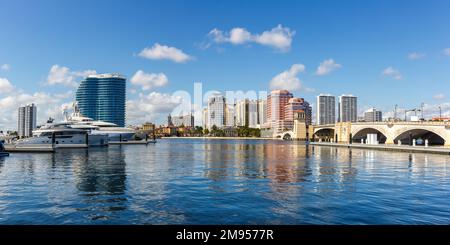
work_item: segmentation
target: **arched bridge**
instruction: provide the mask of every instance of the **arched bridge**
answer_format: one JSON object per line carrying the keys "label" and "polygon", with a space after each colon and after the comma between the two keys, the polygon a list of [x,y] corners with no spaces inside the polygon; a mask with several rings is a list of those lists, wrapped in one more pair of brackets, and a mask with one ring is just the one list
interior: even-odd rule
{"label": "arched bridge", "polygon": [[450,146],[450,123],[446,122],[429,122],[425,121],[413,122],[357,122],[355,123],[347,122],[325,125],[319,125],[313,126],[313,134],[315,138],[327,141],[342,142],[348,143],[351,142],[360,142],[366,140],[368,134],[376,134],[379,143],[396,144],[400,142],[403,144],[410,144],[415,139],[427,140],[430,144]]}
{"label": "arched bridge", "polygon": [[291,130],[290,131],[286,131],[279,133],[276,134],[275,137],[278,138],[285,140],[291,140],[296,139],[296,137],[295,133]]}

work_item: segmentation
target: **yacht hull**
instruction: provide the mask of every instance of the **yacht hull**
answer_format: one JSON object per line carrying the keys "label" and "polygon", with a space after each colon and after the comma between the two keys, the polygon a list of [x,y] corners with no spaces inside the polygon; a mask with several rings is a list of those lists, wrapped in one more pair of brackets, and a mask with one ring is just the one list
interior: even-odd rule
{"label": "yacht hull", "polygon": [[[65,148],[72,147],[78,145],[86,145],[86,135],[74,135],[69,138],[60,138],[56,137],[54,142],[56,148]],[[109,139],[107,134],[90,134],[87,136],[88,142],[87,146],[104,146],[108,145]],[[45,136],[41,136],[37,137],[33,137],[20,140],[15,143],[17,145],[23,145],[46,144],[52,144],[52,138]]]}

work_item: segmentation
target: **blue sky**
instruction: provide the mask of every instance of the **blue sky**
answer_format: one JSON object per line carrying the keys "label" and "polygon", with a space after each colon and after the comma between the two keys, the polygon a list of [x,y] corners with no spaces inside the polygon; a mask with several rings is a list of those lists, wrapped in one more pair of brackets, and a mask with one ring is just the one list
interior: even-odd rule
{"label": "blue sky", "polygon": [[[269,90],[271,82],[292,88],[295,96],[303,97],[314,104],[317,93],[343,94],[350,93],[359,96],[359,110],[373,106],[388,112],[397,104],[402,108],[418,107],[424,101],[429,115],[435,115],[438,105],[442,106],[445,115],[450,115],[448,99],[450,88],[450,51],[446,50],[450,48],[450,1],[370,1],[219,1],[82,1],[12,1],[0,0],[0,89],[0,104],[1,108],[0,128],[14,128],[17,104],[35,102],[40,107],[38,121],[59,113],[61,105],[71,101],[77,85],[83,74],[113,72],[118,72],[128,76],[129,123],[138,123],[147,120],[162,122],[167,112],[178,102],[170,96],[176,89],[193,92],[193,82],[203,82],[203,90]],[[140,69],[142,76],[130,81]],[[142,52],[146,47],[151,51],[146,57]],[[270,39],[278,34],[287,39]],[[236,30],[236,39],[232,39],[231,30]],[[157,52],[166,49],[165,57]],[[322,70],[318,73],[318,67],[322,63]]]}

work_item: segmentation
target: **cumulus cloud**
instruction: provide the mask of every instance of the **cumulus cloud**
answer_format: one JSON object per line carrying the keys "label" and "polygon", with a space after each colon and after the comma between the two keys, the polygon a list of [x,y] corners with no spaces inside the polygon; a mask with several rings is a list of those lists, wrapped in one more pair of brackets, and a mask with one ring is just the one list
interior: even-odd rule
{"label": "cumulus cloud", "polygon": [[174,47],[170,47],[166,45],[162,45],[158,43],[156,43],[151,47],[147,47],[142,50],[138,55],[141,57],[148,59],[157,60],[161,60],[165,59],[173,61],[177,63],[183,63],[185,62],[193,59],[194,58],[185,53],[181,50]]}
{"label": "cumulus cloud", "polygon": [[316,71],[316,75],[322,76],[331,73],[331,72],[341,68],[342,66],[341,64],[337,64],[333,59],[330,59],[322,61]]}
{"label": "cumulus cloud", "polygon": [[396,80],[401,80],[402,78],[402,74],[397,70],[392,67],[388,67],[382,71],[382,75],[385,76],[394,78]]}
{"label": "cumulus cloud", "polygon": [[68,67],[60,66],[55,64],[51,68],[47,77],[46,84],[49,85],[61,85],[75,87],[77,86],[77,79],[79,79],[87,76],[90,75],[96,74],[96,70],[75,71],[71,71]]}
{"label": "cumulus cloud", "polygon": [[434,94],[433,99],[437,100],[441,100],[445,98],[445,95],[441,93],[435,95]]}
{"label": "cumulus cloud", "polygon": [[[439,103],[433,104],[425,103],[423,106],[423,115],[426,120],[430,119],[434,117],[439,117],[439,116],[441,112],[442,117],[450,117],[450,102],[445,102],[447,103]],[[393,118],[395,113],[394,112],[394,108],[384,108],[380,108],[383,112],[383,117],[384,119]],[[397,110],[397,118],[404,119],[405,117],[405,111],[408,110],[413,109],[415,107],[414,106],[410,107],[398,107]],[[408,112],[407,115],[407,119],[411,116],[415,115],[414,112]],[[422,112],[418,111],[416,116],[422,116]],[[420,110],[422,106],[418,105],[415,108],[416,108]]]}
{"label": "cumulus cloud", "polygon": [[5,71],[9,71],[11,68],[12,67],[8,64],[4,64],[0,66],[0,70]]}
{"label": "cumulus cloud", "polygon": [[133,76],[130,80],[132,84],[136,85],[141,86],[143,90],[148,90],[155,87],[160,87],[164,86],[169,83],[167,76],[163,73],[146,73],[142,70],[138,70]]}
{"label": "cumulus cloud", "polygon": [[8,93],[12,91],[13,91],[14,87],[13,86],[8,79],[4,78],[0,78],[0,94],[4,93]]}
{"label": "cumulus cloud", "polygon": [[225,32],[216,28],[215,28],[208,33],[208,37],[213,41],[217,43],[230,43],[234,45],[239,45],[249,43],[256,43],[262,45],[269,46],[281,51],[286,51],[290,49],[295,31],[291,31],[289,28],[278,25],[270,30],[262,32],[261,34],[253,34],[244,28],[238,27],[232,28],[229,32]]}
{"label": "cumulus cloud", "polygon": [[152,93],[146,94],[140,93],[137,99],[133,100],[128,100],[126,104],[127,108],[127,124],[141,124],[147,121],[154,121],[160,118],[164,118],[170,113],[178,106],[182,104],[183,100],[180,96],[176,96],[168,94],[155,92],[150,92]]}
{"label": "cumulus cloud", "polygon": [[284,89],[292,91],[300,90],[302,86],[301,82],[297,76],[298,76],[298,74],[305,71],[305,66],[302,64],[295,64],[290,67],[290,69],[283,72],[279,74],[272,78],[270,82],[270,87],[272,90],[277,89]]}
{"label": "cumulus cloud", "polygon": [[413,60],[418,60],[423,58],[427,55],[424,53],[413,52],[412,54],[411,52],[408,56],[408,59]]}
{"label": "cumulus cloud", "polygon": [[428,119],[435,117],[439,117],[440,113],[442,116],[443,117],[450,117],[450,103],[446,102],[447,103],[435,104],[424,104],[424,116],[427,120]]}
{"label": "cumulus cloud", "polygon": [[72,91],[67,91],[69,92],[55,94],[42,92],[26,93],[15,90],[4,96],[0,96],[0,107],[3,111],[0,115],[0,130],[17,130],[17,111],[19,106],[34,103],[37,107],[38,112],[37,115],[37,122],[39,126],[44,123],[49,116],[58,120],[62,120],[62,116],[61,112],[63,106],[69,103],[73,96]]}

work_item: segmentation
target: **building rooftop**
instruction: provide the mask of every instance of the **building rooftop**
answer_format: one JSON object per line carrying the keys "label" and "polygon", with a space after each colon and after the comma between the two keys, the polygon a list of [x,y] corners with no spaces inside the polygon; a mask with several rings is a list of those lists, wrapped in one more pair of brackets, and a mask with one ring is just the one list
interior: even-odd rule
{"label": "building rooftop", "polygon": [[269,93],[273,94],[289,94],[291,93],[287,90],[274,90]]}
{"label": "building rooftop", "polygon": [[126,77],[118,73],[105,73],[101,74],[96,74],[88,75],[87,78],[117,78],[126,79]]}

